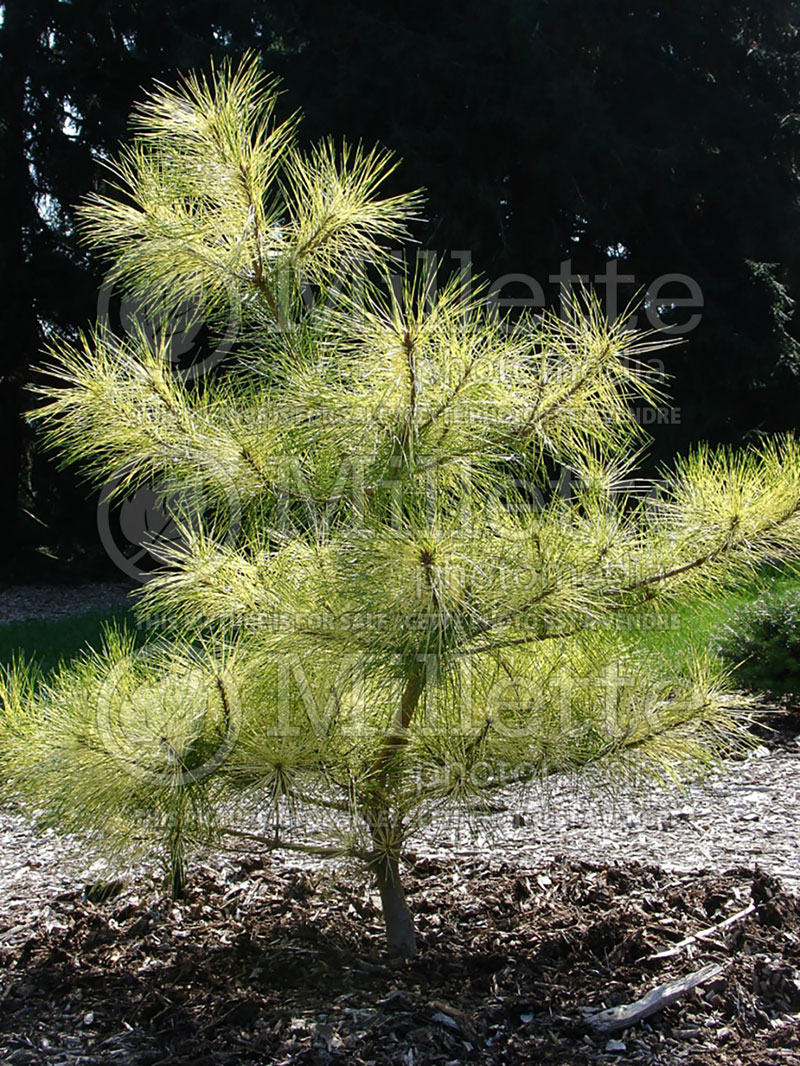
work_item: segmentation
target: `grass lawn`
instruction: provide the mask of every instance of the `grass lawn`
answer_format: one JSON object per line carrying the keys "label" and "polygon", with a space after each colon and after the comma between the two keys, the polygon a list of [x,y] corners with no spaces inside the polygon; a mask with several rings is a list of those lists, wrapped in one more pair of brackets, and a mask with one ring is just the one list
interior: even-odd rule
{"label": "grass lawn", "polygon": [[741,608],[761,597],[774,597],[790,592],[800,593],[800,576],[785,568],[770,565],[764,567],[750,579],[733,588],[723,588],[688,605],[670,608],[663,613],[660,625],[650,615],[650,627],[643,626],[643,638],[646,646],[680,658],[687,650],[713,646],[717,634],[732,621]]}
{"label": "grass lawn", "polygon": [[[784,568],[770,566],[762,569],[758,575],[734,589],[721,589],[717,594],[698,600],[690,606],[669,609],[659,617],[643,616],[641,634],[645,646],[673,657],[679,663],[689,650],[712,646],[716,635],[732,618],[738,609],[764,595],[776,595],[793,590],[800,593],[800,577]],[[122,624],[127,621],[130,628],[135,629],[131,609],[125,606],[112,609],[99,609],[68,617],[49,620],[29,620],[0,625],[0,665],[7,665],[17,656],[36,660],[43,671],[50,671],[59,661],[73,659],[82,648],[89,646],[100,647],[103,628],[110,623]]]}
{"label": "grass lawn", "polygon": [[102,640],[102,630],[108,624],[121,624],[127,620],[133,629],[132,616],[129,608],[120,607],[111,609],[96,609],[68,617],[53,619],[36,619],[0,624],[0,665],[9,665],[14,658],[22,657],[28,660],[35,660],[44,672],[52,670],[60,661],[73,659],[81,649],[88,646],[100,647]]}

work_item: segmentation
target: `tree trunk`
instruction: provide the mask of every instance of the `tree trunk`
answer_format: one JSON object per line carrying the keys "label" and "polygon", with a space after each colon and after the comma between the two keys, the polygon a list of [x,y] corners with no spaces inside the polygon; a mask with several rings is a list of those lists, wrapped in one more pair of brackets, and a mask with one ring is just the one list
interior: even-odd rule
{"label": "tree trunk", "polygon": [[2,359],[0,363],[0,456],[0,503],[3,509],[3,521],[0,525],[0,569],[6,577],[18,572],[21,552],[20,486],[23,457],[22,411],[26,404],[21,391],[27,366],[37,358],[42,338],[38,327],[35,282],[30,263],[30,246],[43,224],[35,209],[33,182],[25,148],[34,120],[27,110],[28,83],[37,64],[37,39],[46,27],[44,4],[3,4],[4,19],[0,31],[2,62],[0,66],[0,97],[3,101],[3,120],[0,124],[0,156],[4,160],[0,180],[0,280],[7,312],[4,318]]}
{"label": "tree trunk", "polygon": [[186,886],[185,859],[184,814],[186,799],[182,795],[177,811],[173,812],[167,838],[168,850],[167,858],[168,866],[168,885],[170,893],[173,899],[184,899]]}
{"label": "tree trunk", "polygon": [[413,670],[407,677],[396,720],[386,736],[379,752],[371,766],[370,778],[375,784],[376,794],[369,803],[362,806],[362,811],[369,827],[375,851],[370,865],[376,877],[381,898],[389,954],[398,959],[410,958],[416,954],[416,940],[412,913],[408,906],[400,878],[398,856],[404,837],[401,821],[394,823],[390,813],[389,799],[397,773],[393,760],[398,751],[407,743],[409,727],[428,676],[424,670]]}
{"label": "tree trunk", "polygon": [[170,864],[170,870],[168,878],[169,891],[172,899],[179,900],[185,898],[186,890],[185,868],[182,854],[171,855]]}
{"label": "tree trunk", "polygon": [[382,903],[383,916],[385,924],[389,954],[395,958],[402,959],[410,958],[417,953],[413,917],[407,902],[399,874],[399,867],[397,859],[393,857],[386,857],[377,864],[374,869]]}

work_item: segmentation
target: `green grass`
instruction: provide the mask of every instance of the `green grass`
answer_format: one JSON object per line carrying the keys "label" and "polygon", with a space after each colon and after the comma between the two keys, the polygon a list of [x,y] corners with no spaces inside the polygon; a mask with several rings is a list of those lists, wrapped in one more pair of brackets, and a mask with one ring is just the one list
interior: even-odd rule
{"label": "green grass", "polygon": [[[716,635],[742,606],[755,600],[766,591],[775,595],[791,590],[800,591],[800,576],[783,568],[765,567],[758,575],[733,589],[722,589],[715,595],[665,613],[660,619],[646,618],[641,630],[642,640],[646,647],[669,656],[678,662],[685,658],[690,650],[714,645]],[[8,665],[17,656],[35,660],[44,672],[52,670],[58,662],[74,658],[82,648],[101,645],[103,627],[110,623],[121,624],[127,622],[130,628],[134,628],[131,609],[126,606],[108,610],[94,610],[70,617],[50,620],[30,620],[0,625],[0,665]]]}
{"label": "green grass", "polygon": [[792,591],[800,592],[800,575],[786,567],[768,565],[764,567],[754,576],[732,588],[724,588],[689,605],[677,606],[664,613],[658,623],[642,629],[642,639],[645,647],[668,656],[678,663],[686,659],[691,651],[715,647],[719,634],[741,608],[764,595],[773,596]]}
{"label": "green grass", "polygon": [[7,666],[17,657],[35,661],[45,673],[51,671],[59,662],[74,659],[81,649],[90,646],[99,647],[102,642],[102,633],[104,626],[115,623],[121,624],[127,621],[132,629],[132,616],[129,608],[121,607],[112,609],[98,609],[67,617],[55,619],[33,619],[0,625],[0,665]]}

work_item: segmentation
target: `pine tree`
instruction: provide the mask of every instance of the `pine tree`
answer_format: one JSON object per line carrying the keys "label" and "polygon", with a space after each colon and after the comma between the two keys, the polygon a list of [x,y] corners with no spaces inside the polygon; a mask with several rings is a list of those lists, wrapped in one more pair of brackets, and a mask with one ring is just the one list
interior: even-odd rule
{"label": "pine tree", "polygon": [[[82,212],[87,239],[108,252],[118,280],[147,305],[160,328],[120,338],[101,326],[79,342],[54,344],[41,419],[46,441],[98,482],[113,480],[118,492],[155,482],[174,513],[181,537],[157,546],[166,564],[141,591],[137,609],[154,631],[143,648],[126,631],[110,630],[104,644],[44,680],[20,663],[6,675],[1,693],[5,791],[45,823],[121,854],[160,854],[175,893],[183,892],[190,851],[237,835],[257,845],[360,860],[378,883],[391,953],[408,956],[415,951],[414,926],[399,872],[403,849],[421,824],[447,810],[465,811],[498,788],[530,786],[549,774],[594,769],[624,787],[645,773],[665,781],[712,765],[721,752],[746,747],[752,710],[702,648],[672,658],[641,639],[642,626],[667,623],[675,606],[750,571],[763,558],[800,547],[800,445],[789,437],[741,454],[700,448],[655,487],[633,477],[643,441],[632,407],[660,399],[646,362],[653,339],[605,319],[590,293],[578,297],[559,314],[503,319],[481,289],[459,276],[440,283],[435,268],[394,276],[388,254],[420,207],[418,194],[382,197],[379,186],[395,165],[386,152],[326,141],[303,153],[295,142],[296,119],[275,120],[276,87],[252,59],[157,91],[134,113],[134,140],[115,163],[117,194],[90,197]],[[234,308],[242,329],[234,358],[205,379],[175,373],[168,324],[188,301],[221,329]],[[311,809],[327,839],[302,831]],[[550,490],[554,468],[569,482],[569,493]]]}

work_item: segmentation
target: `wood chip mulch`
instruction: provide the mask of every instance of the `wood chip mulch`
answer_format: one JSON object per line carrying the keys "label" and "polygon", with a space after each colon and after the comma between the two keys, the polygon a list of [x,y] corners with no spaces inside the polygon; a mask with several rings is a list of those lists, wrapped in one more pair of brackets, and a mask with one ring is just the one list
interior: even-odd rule
{"label": "wood chip mulch", "polygon": [[[606,865],[564,859],[536,869],[483,859],[457,865],[420,857],[409,866],[408,879],[421,942],[420,956],[396,968],[383,956],[381,923],[375,895],[368,883],[341,870],[309,871],[253,856],[224,862],[220,868],[201,867],[186,899],[178,903],[138,886],[96,904],[75,888],[42,903],[32,923],[0,932],[0,1058],[10,1064],[128,1063],[143,1066],[223,1066],[230,1064],[373,1064],[379,1066],[473,1063],[621,1063],[732,1066],[800,1063],[800,905],[773,877],[744,868],[679,875],[639,864]],[[723,974],[630,1030],[597,1037],[587,1025],[585,1010],[634,1001],[651,988],[712,962],[721,963]],[[753,913],[663,960],[649,957],[747,907],[752,900]]]}
{"label": "wood chip mulch", "polygon": [[[0,1060],[8,1064],[154,1066],[455,1066],[462,1063],[592,1066],[605,1062],[650,1066],[800,1066],[800,842],[797,831],[800,747],[793,729],[763,737],[766,746],[680,794],[654,793],[611,803],[557,781],[540,798],[507,798],[475,818],[468,847],[458,826],[431,827],[408,858],[406,875],[421,948],[414,961],[396,968],[386,960],[377,894],[365,878],[344,867],[294,865],[275,856],[221,855],[194,868],[187,899],[166,899],[159,883],[140,870],[128,883],[96,881],[114,872],[80,855],[49,832],[37,836],[14,810],[0,810]],[[592,1011],[634,1002],[664,983],[689,976],[713,962],[722,971],[674,1003],[629,1028],[600,1036],[591,1026]],[[125,588],[96,586],[30,598],[6,588],[0,596],[0,618],[53,616],[122,601]],[[683,940],[719,925],[684,947]]]}
{"label": "wood chip mulch", "polygon": [[76,585],[0,585],[0,624],[36,619],[56,619],[91,611],[122,607],[131,602],[129,597],[132,587],[130,582],[96,582]]}

